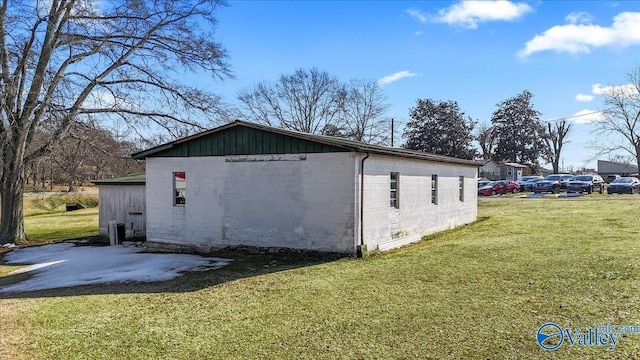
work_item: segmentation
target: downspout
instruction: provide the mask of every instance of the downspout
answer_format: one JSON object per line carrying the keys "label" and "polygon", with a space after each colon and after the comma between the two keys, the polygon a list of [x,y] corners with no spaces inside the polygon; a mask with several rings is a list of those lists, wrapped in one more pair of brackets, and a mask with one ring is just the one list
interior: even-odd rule
{"label": "downspout", "polygon": [[360,174],[360,203],[359,216],[360,214],[359,225],[360,232],[359,239],[359,244],[357,247],[357,257],[362,258],[365,254],[367,248],[363,249],[364,241],[364,230],[363,226],[364,222],[364,212],[363,214],[364,206],[364,164],[365,160],[369,157],[368,151],[361,161]]}

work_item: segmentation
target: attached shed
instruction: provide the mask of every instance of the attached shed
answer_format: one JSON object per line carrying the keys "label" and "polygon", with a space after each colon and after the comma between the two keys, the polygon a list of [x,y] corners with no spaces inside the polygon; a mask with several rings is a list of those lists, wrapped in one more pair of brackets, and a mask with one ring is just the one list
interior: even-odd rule
{"label": "attached shed", "polygon": [[191,251],[208,252],[219,248],[242,245],[271,248],[288,248],[349,253],[376,249],[386,250],[419,240],[422,236],[475,221],[477,214],[477,169],[483,163],[396,148],[377,146],[333,137],[303,133],[237,121],[226,125],[134,154],[134,159],[146,159],[147,248],[159,251]]}
{"label": "attached shed", "polygon": [[99,187],[99,235],[108,236],[108,227],[109,221],[125,224],[125,231],[128,237],[144,237],[146,234],[146,210],[145,184],[146,182],[144,174],[132,174],[115,178],[96,180],[92,182]]}

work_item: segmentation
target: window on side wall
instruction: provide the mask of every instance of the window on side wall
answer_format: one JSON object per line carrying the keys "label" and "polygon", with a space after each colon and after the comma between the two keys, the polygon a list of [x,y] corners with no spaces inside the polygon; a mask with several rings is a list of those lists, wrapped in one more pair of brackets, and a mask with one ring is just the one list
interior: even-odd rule
{"label": "window on side wall", "polygon": [[460,176],[459,179],[459,200],[462,202],[464,202],[464,176]]}
{"label": "window on side wall", "polygon": [[391,172],[390,175],[390,206],[394,208],[399,209],[399,173],[397,172]]}
{"label": "window on side wall", "polygon": [[186,189],[186,172],[174,172],[173,175],[174,200],[174,206],[184,206],[186,203],[186,199],[185,195]]}
{"label": "window on side wall", "polygon": [[438,175],[432,175],[431,180],[431,203],[434,204],[438,204]]}

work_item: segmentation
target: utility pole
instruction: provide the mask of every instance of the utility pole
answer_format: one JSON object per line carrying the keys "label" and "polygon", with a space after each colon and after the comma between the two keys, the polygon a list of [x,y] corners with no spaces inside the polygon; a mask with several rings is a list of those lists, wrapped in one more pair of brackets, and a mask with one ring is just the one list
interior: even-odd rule
{"label": "utility pole", "polygon": [[391,121],[391,147],[395,146],[394,145],[394,118],[392,118]]}

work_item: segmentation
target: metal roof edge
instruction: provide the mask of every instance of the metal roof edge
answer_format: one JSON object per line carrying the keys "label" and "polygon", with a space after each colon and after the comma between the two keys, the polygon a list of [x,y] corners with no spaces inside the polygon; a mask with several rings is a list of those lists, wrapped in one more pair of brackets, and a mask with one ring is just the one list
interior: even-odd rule
{"label": "metal roof edge", "polygon": [[139,160],[144,159],[148,156],[154,154],[158,152],[172,148],[174,146],[174,142],[170,142],[170,143],[163,144],[158,146],[131,154],[131,157],[135,160]]}
{"label": "metal roof edge", "polygon": [[388,151],[380,150],[376,149],[366,150],[359,150],[359,152],[366,152],[380,155],[384,155],[408,158],[428,161],[445,163],[449,163],[468,166],[479,167],[483,166],[483,163],[478,161],[451,157],[438,155],[427,153],[422,153],[409,150],[398,149],[397,151],[393,151],[397,148],[392,148]]}
{"label": "metal roof edge", "polygon": [[96,185],[146,185],[146,174],[142,173],[133,173],[135,174],[130,174],[113,178],[111,178],[92,180],[91,182]]}

